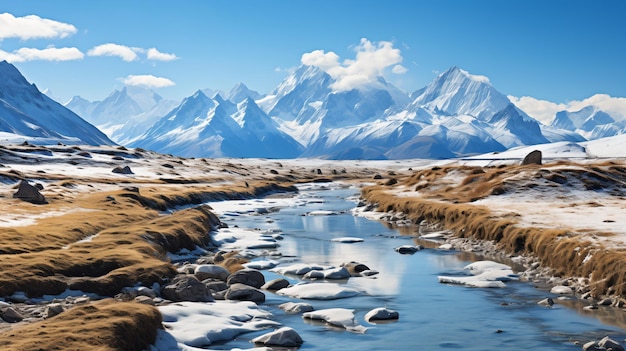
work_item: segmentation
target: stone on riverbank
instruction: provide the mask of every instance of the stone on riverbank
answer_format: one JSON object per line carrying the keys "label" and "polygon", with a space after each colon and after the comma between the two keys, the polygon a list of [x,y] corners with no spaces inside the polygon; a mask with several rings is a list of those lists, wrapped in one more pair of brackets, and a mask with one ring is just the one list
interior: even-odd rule
{"label": "stone on riverbank", "polygon": [[243,284],[239,283],[235,283],[230,285],[226,292],[224,296],[226,300],[251,301],[257,303],[261,303],[265,301],[266,297],[264,293],[253,287]]}
{"label": "stone on riverbank", "polygon": [[208,264],[204,264],[202,265],[197,265],[194,270],[194,274],[197,279],[201,281],[211,278],[218,279],[222,281],[226,281],[230,273],[227,269],[223,267],[218,265]]}
{"label": "stone on riverbank", "polygon": [[265,283],[261,288],[261,289],[273,291],[279,290],[287,287],[291,284],[286,279],[282,278],[277,278]]}
{"label": "stone on riverbank", "polygon": [[207,287],[194,276],[188,275],[180,275],[175,277],[171,283],[163,287],[161,293],[163,297],[169,300],[174,301],[208,302],[215,301]]}
{"label": "stone on riverbank", "polygon": [[300,347],[304,341],[300,336],[294,329],[288,327],[284,327],[269,333],[260,336],[250,341],[256,344],[261,344],[267,346],[290,347]]}
{"label": "stone on riverbank", "polygon": [[229,286],[238,283],[244,284],[256,288],[261,288],[265,283],[265,278],[261,272],[253,269],[243,269],[229,275],[227,279],[227,283]]}
{"label": "stone on riverbank", "polygon": [[399,313],[393,310],[385,308],[377,308],[369,311],[364,317],[367,322],[374,323],[377,321],[382,321],[395,320],[399,319]]}
{"label": "stone on riverbank", "polygon": [[314,310],[313,306],[307,303],[301,303],[287,302],[277,306],[286,312],[289,313],[297,313],[310,312]]}

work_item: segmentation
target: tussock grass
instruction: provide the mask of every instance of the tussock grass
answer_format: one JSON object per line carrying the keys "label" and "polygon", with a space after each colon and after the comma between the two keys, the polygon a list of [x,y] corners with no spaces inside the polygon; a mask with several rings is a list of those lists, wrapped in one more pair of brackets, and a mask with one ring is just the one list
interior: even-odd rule
{"label": "tussock grass", "polygon": [[398,185],[416,189],[420,193],[413,197],[397,197],[389,191],[389,186],[379,185],[363,188],[362,195],[368,202],[377,204],[379,212],[397,211],[405,213],[416,223],[423,221],[441,223],[459,237],[493,241],[506,253],[531,255],[539,259],[543,266],[551,268],[557,276],[587,278],[592,293],[597,296],[607,294],[626,296],[626,249],[605,249],[599,244],[586,239],[585,233],[576,233],[566,229],[551,229],[523,226],[519,225],[515,214],[508,216],[494,216],[489,208],[471,203],[478,199],[509,192],[516,193],[544,187],[594,191],[604,191],[608,194],[622,196],[626,187],[626,168],[611,162],[585,165],[568,162],[560,162],[552,165],[507,166],[492,168],[458,166],[440,167],[418,171],[402,180]]}
{"label": "tussock grass", "polygon": [[109,299],[85,305],[77,306],[50,319],[34,323],[0,333],[0,349],[7,351],[55,350],[74,351],[94,350],[101,351],[139,351],[146,350],[156,339],[157,330],[161,327],[161,315],[155,307],[129,302],[120,302]]}

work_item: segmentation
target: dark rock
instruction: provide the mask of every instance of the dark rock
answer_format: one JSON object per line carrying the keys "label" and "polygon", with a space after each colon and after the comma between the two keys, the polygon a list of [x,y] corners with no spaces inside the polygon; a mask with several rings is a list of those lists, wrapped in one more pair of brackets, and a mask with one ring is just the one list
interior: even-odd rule
{"label": "dark rock", "polygon": [[202,282],[212,294],[214,294],[218,292],[224,291],[228,289],[228,285],[223,281],[215,279],[206,279],[208,280],[203,280]]}
{"label": "dark rock", "polygon": [[299,313],[310,312],[314,310],[313,306],[307,303],[299,302],[301,303],[287,302],[277,306],[281,309],[288,313]]}
{"label": "dark rock", "polygon": [[195,267],[194,274],[198,280],[203,281],[207,279],[212,278],[218,279],[222,281],[226,281],[231,273],[227,269],[223,267],[218,265],[208,264],[203,264]]}
{"label": "dark rock", "polygon": [[261,344],[266,346],[289,347],[298,347],[303,344],[303,340],[300,336],[294,329],[287,327],[283,327],[275,331],[265,334],[251,340],[254,344]]}
{"label": "dark rock", "polygon": [[31,185],[26,181],[21,181],[17,192],[12,197],[35,204],[46,204],[48,203],[45,198],[45,196],[40,193],[38,188]]}
{"label": "dark rock", "polygon": [[363,264],[356,262],[352,261],[352,262],[343,263],[339,266],[346,268],[352,277],[353,276],[360,276],[361,272],[370,270],[371,269],[367,266]]}
{"label": "dark rock", "polygon": [[542,163],[542,152],[538,150],[535,150],[531,152],[522,160],[522,165],[527,165],[534,164],[541,165]]}
{"label": "dark rock", "polygon": [[64,308],[62,304],[58,303],[54,303],[46,306],[43,316],[45,319],[53,317],[63,312],[64,312]]}
{"label": "dark rock", "polygon": [[25,318],[22,314],[12,307],[8,307],[0,312],[0,318],[6,322],[10,323],[14,323],[22,321]]}
{"label": "dark rock", "polygon": [[261,285],[261,289],[274,291],[282,289],[287,287],[291,284],[286,279],[282,278],[277,278],[265,283],[262,287]]}
{"label": "dark rock", "polygon": [[608,350],[617,351],[625,351],[624,347],[623,347],[616,341],[611,339],[607,336],[606,336],[598,342],[598,345]]}
{"label": "dark rock", "polygon": [[259,290],[250,286],[243,284],[239,283],[231,284],[224,295],[227,300],[250,301],[257,303],[261,303],[265,301],[265,294]]}
{"label": "dark rock", "polygon": [[259,288],[265,284],[265,279],[262,273],[256,270],[250,269],[242,269],[230,275],[227,280],[227,283],[229,286],[233,284],[239,283],[254,287],[255,288]]}
{"label": "dark rock", "polygon": [[155,304],[154,300],[151,297],[141,295],[134,298],[134,301],[138,303],[150,305],[154,306]]}
{"label": "dark rock", "polygon": [[399,319],[399,312],[385,308],[375,308],[377,309],[370,310],[364,317],[365,320],[369,322],[388,320],[395,320]]}
{"label": "dark rock", "polygon": [[215,301],[207,287],[195,277],[190,275],[181,275],[176,277],[175,277],[171,283],[163,287],[161,293],[163,297],[169,300],[178,302],[182,301],[203,302],[210,302]]}
{"label": "dark rock", "polygon": [[128,165],[123,167],[117,166],[112,171],[113,173],[122,174],[134,174]]}

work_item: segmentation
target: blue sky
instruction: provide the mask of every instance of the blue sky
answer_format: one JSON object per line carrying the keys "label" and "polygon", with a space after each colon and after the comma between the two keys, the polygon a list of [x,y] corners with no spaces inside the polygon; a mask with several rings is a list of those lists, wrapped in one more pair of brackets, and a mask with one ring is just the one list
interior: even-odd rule
{"label": "blue sky", "polygon": [[[626,1],[501,0],[497,1],[441,0],[434,1],[378,0],[341,1],[255,0],[134,1],[0,0],[0,58],[12,61],[28,79],[42,89],[48,89],[62,101],[78,94],[90,100],[99,100],[126,84],[149,84],[163,97],[179,100],[203,88],[228,90],[239,81],[262,93],[269,93],[306,57],[316,53],[319,58],[335,59],[335,66],[356,74],[360,69],[383,73],[387,79],[402,89],[411,92],[424,86],[438,74],[451,66],[457,66],[474,74],[487,76],[497,89],[506,95],[527,96],[558,102],[583,99],[598,93],[626,98]],[[358,61],[354,65],[344,60]]]}

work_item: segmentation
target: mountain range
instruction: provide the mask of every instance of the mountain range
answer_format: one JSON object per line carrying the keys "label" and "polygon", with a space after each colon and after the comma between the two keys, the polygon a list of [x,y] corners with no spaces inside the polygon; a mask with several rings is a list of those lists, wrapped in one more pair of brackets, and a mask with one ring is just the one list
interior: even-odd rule
{"label": "mountain range", "polygon": [[19,140],[43,144],[61,143],[72,144],[108,145],[115,144],[105,134],[73,112],[39,91],[35,85],[29,83],[13,65],[4,61],[0,61],[0,115],[0,141],[7,140],[11,141]]}
{"label": "mountain range", "polygon": [[[247,88],[242,82],[226,93],[209,89],[199,90],[179,103],[164,99],[152,90],[128,86],[115,91],[102,101],[91,102],[76,96],[65,105],[75,120],[84,122],[78,115],[104,131],[112,140],[119,144],[189,157],[243,157],[284,158],[307,157],[338,159],[365,159],[450,158],[502,151],[514,147],[562,141],[576,142],[620,134],[626,132],[626,121],[594,106],[588,106],[576,112],[564,111],[558,112],[550,125],[545,125],[531,117],[493,87],[486,77],[474,75],[457,67],[452,67],[438,76],[425,87],[408,95],[380,77],[374,81],[351,90],[333,90],[334,78],[317,67],[302,65],[286,78],[269,94],[263,95]],[[3,98],[15,87],[0,85],[0,102],[21,108],[35,103],[37,95],[62,108],[25,81],[13,66],[5,62],[0,65],[0,75],[19,75],[21,89],[29,92],[16,101]],[[6,118],[0,115],[0,131],[31,135],[36,128],[28,130],[4,127]],[[99,138],[84,136],[84,143],[112,143],[98,132]],[[26,111],[22,115],[31,117],[28,123],[40,126],[32,120],[42,120],[41,110],[32,116]]]}

